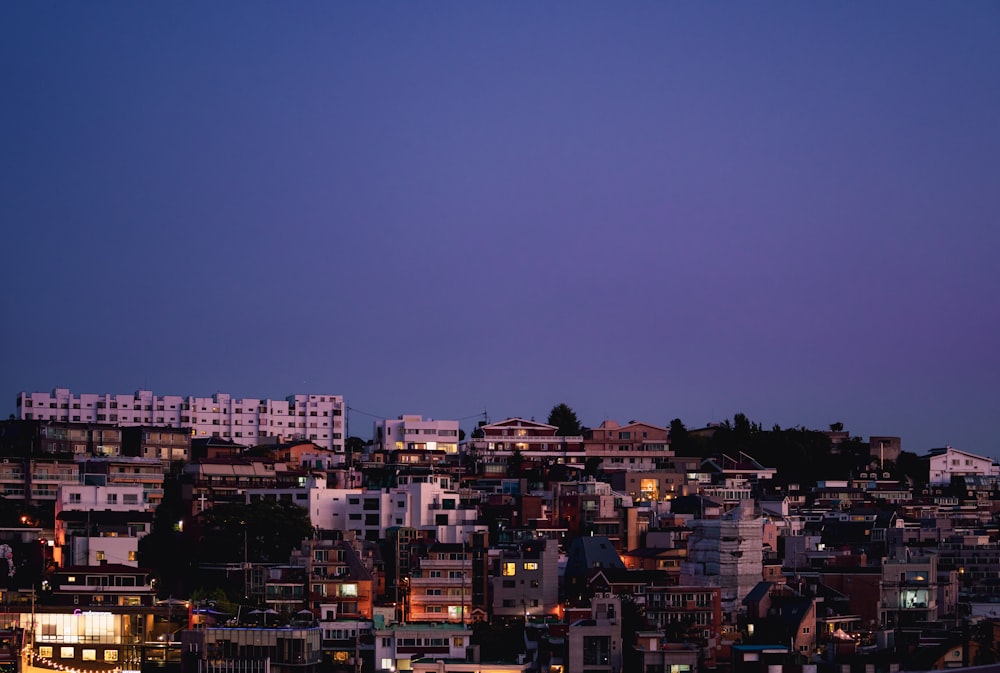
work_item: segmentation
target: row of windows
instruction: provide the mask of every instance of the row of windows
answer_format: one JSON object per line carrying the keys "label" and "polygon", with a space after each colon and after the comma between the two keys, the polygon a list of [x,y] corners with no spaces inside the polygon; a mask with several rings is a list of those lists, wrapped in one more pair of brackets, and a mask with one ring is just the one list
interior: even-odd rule
{"label": "row of windows", "polygon": [[[122,504],[138,504],[138,494],[131,493],[122,494]],[[81,503],[82,493],[69,493],[69,503]],[[118,494],[112,493],[107,495],[106,504],[118,504]]]}
{"label": "row of windows", "polygon": [[[517,562],[503,562],[501,570],[503,576],[512,576],[516,575],[517,567]],[[537,571],[540,565],[536,562],[523,562],[523,570],[528,571]]]}
{"label": "row of windows", "polygon": [[[102,661],[107,662],[119,662],[119,652],[115,649],[107,649],[103,651]],[[98,661],[97,650],[90,648],[83,648],[81,651],[81,659],[84,661]],[[59,649],[59,657],[65,659],[73,659],[76,655],[74,646],[61,646]],[[44,659],[52,659],[54,656],[54,650],[53,646],[38,646],[38,656]]]}

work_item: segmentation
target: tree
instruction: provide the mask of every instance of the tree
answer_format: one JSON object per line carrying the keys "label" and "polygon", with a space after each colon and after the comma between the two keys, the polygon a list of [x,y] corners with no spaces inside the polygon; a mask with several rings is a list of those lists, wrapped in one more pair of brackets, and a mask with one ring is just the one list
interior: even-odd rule
{"label": "tree", "polygon": [[844,424],[841,422],[835,422],[831,423],[829,427],[831,432],[837,433],[842,432],[844,428]]}
{"label": "tree", "polygon": [[350,436],[346,439],[345,446],[345,452],[350,456],[357,453],[359,455],[363,453],[366,447],[366,442],[361,438],[354,436]]}
{"label": "tree", "polygon": [[515,448],[512,452],[507,461],[507,467],[506,469],[508,477],[516,478],[520,477],[524,468],[524,459],[523,455],[519,449]]}
{"label": "tree", "polygon": [[598,456],[591,456],[586,459],[583,472],[583,476],[588,477],[598,477],[602,463],[602,458]]}
{"label": "tree", "polygon": [[564,403],[560,403],[552,408],[547,421],[549,425],[553,425],[557,427],[557,436],[576,436],[582,434],[582,427],[574,411],[569,406]]}
{"label": "tree", "polygon": [[671,449],[676,455],[683,456],[689,455],[691,444],[689,434],[684,424],[679,418],[675,418],[670,423],[668,436]]}
{"label": "tree", "polygon": [[220,563],[242,561],[245,547],[248,562],[288,563],[291,551],[300,545],[301,541],[313,533],[307,510],[288,502],[265,499],[248,504],[238,503],[219,504],[203,513],[201,551],[202,561]]}

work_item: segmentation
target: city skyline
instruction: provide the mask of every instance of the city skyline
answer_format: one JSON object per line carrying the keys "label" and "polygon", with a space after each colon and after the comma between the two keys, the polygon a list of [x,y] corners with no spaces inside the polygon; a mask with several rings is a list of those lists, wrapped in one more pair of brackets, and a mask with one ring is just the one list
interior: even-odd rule
{"label": "city skyline", "polygon": [[[10,4],[0,8],[0,79],[11,103],[1,135],[0,218],[5,230],[1,395],[10,414],[19,391],[73,391],[274,397],[313,391],[341,395],[356,412],[391,418],[408,412],[438,419],[544,417],[558,402],[570,405],[586,426],[608,419],[699,427],[743,413],[763,426],[826,428],[839,421],[855,436],[895,435],[915,454],[944,445],[1000,458],[995,428],[1000,376],[1000,268],[992,260],[1000,239],[1000,86],[1000,7],[989,3],[697,5],[469,4],[129,5]],[[371,418],[351,414],[352,434],[370,434]]]}

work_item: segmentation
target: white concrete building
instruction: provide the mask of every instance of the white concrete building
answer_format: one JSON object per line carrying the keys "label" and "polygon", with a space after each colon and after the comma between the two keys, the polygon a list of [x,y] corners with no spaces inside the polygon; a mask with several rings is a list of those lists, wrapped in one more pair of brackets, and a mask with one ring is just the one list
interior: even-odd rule
{"label": "white concrete building", "polygon": [[470,533],[487,529],[486,525],[477,523],[478,511],[474,505],[463,503],[462,494],[452,488],[451,478],[445,475],[400,476],[398,486],[386,491],[336,488],[327,488],[325,478],[317,475],[308,478],[303,487],[290,489],[248,488],[245,492],[246,502],[264,498],[282,498],[308,508],[311,524],[319,529],[353,531],[359,539],[375,540],[383,539],[389,527],[407,527],[423,530],[433,530],[435,539],[441,542],[456,543],[464,541]]}
{"label": "white concrete building", "polygon": [[379,450],[415,450],[442,451],[448,454],[454,454],[458,452],[459,430],[459,422],[455,420],[443,420],[425,419],[419,415],[402,415],[395,419],[377,420],[374,424],[374,449]]}
{"label": "white concrete building", "polygon": [[282,400],[258,398],[235,398],[222,392],[208,397],[182,396],[158,396],[151,391],[139,390],[132,394],[75,394],[64,388],[56,388],[50,393],[19,393],[16,414],[19,419],[111,424],[123,427],[138,426],[190,428],[193,437],[218,436],[244,444],[255,444],[266,438],[301,439],[312,441],[324,448],[343,453],[347,429],[343,396],[303,394],[290,395]]}
{"label": "white concrete building", "polygon": [[94,565],[109,563],[138,567],[138,541],[151,530],[153,510],[142,485],[87,485],[80,483],[59,485],[55,506],[55,523],[54,558],[61,566]]}
{"label": "white concrete building", "polygon": [[929,461],[929,484],[934,485],[950,485],[953,476],[970,476],[975,475],[991,477],[1000,477],[1000,468],[991,459],[955,449],[947,445],[947,447],[930,451],[927,457]]}

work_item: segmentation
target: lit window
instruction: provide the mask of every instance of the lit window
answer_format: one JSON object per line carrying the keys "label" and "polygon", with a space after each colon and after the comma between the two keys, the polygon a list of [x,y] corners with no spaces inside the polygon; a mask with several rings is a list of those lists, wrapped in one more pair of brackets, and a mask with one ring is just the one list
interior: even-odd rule
{"label": "lit window", "polygon": [[81,657],[83,661],[97,661],[96,649],[83,649]]}
{"label": "lit window", "polygon": [[502,576],[514,576],[516,573],[516,563],[512,562],[504,562],[502,565]]}
{"label": "lit window", "polygon": [[538,570],[538,563],[536,562],[525,562],[523,566],[523,569],[527,571],[530,570]]}

